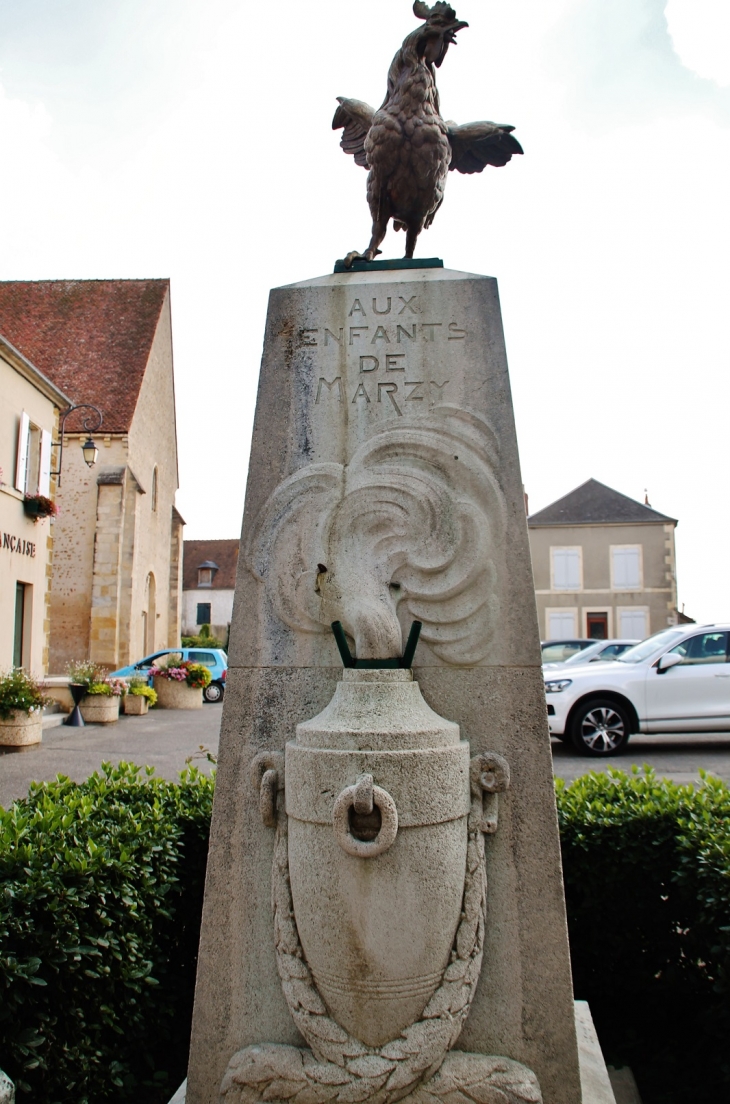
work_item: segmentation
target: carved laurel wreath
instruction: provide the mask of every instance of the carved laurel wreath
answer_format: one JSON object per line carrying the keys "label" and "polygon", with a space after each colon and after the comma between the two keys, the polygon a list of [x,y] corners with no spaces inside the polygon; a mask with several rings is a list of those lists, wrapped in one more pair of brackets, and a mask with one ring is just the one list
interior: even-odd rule
{"label": "carved laurel wreath", "polygon": [[254,771],[261,780],[261,810],[265,823],[277,825],[272,872],[272,902],[277,966],[290,1014],[311,1050],[272,1044],[247,1047],[233,1056],[221,1086],[221,1102],[292,1101],[296,1104],[394,1104],[424,1086],[412,1099],[435,1104],[457,1088],[480,1104],[539,1104],[542,1099],[535,1075],[523,1066],[508,1059],[468,1054],[449,1055],[466,1021],[481,970],[484,943],[487,887],[484,835],[496,830],[496,809],[487,816],[482,797],[508,788],[509,768],[500,756],[486,755],[472,759],[471,778],[472,803],[468,820],[468,842],[462,909],[448,965],[439,986],[418,1019],[396,1038],[379,1047],[367,1047],[330,1018],[304,956],[295,919],[288,864],[288,821],[284,803],[283,770],[272,770],[272,757],[261,757]]}

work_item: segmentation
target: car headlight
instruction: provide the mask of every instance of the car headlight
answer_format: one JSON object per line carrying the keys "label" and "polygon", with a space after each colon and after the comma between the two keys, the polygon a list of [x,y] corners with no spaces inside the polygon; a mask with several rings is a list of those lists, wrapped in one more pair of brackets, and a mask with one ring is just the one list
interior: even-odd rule
{"label": "car headlight", "polygon": [[572,684],[572,679],[561,679],[557,680],[545,681],[545,689],[546,693],[557,693],[563,691]]}

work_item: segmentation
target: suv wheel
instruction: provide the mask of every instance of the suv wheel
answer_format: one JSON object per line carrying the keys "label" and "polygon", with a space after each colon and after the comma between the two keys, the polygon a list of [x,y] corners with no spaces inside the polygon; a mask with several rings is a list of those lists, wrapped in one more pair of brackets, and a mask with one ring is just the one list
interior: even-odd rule
{"label": "suv wheel", "polygon": [[628,714],[624,707],[615,701],[605,699],[595,698],[584,702],[577,710],[571,723],[571,738],[573,745],[579,753],[590,756],[603,757],[617,754],[627,745],[630,735],[630,724]]}
{"label": "suv wheel", "polygon": [[224,692],[224,689],[221,683],[216,681],[212,682],[204,689],[203,694],[204,700],[208,702],[218,702],[222,700]]}

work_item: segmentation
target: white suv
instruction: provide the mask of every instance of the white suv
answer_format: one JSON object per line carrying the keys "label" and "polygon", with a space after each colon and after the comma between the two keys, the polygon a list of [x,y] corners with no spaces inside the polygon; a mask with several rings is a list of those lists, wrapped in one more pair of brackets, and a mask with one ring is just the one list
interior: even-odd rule
{"label": "white suv", "polygon": [[612,662],[571,666],[554,674],[544,671],[550,734],[570,742],[583,754],[597,756],[614,755],[625,747],[632,733],[708,732],[730,731],[730,624],[669,628],[653,635],[624,653]]}

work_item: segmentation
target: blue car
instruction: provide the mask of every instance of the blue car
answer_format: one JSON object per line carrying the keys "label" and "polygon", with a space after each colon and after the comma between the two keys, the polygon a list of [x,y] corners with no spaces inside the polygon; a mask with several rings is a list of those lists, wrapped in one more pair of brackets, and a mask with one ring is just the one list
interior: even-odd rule
{"label": "blue car", "polygon": [[224,692],[228,666],[226,653],[222,649],[192,648],[169,648],[153,653],[136,663],[119,669],[111,673],[110,677],[128,678],[133,677],[148,676],[150,682],[149,672],[150,668],[164,661],[170,654],[181,655],[183,660],[203,665],[210,669],[211,682],[203,691],[204,700],[210,702],[218,702],[222,700]]}

